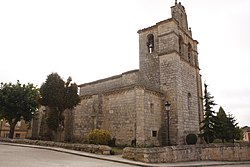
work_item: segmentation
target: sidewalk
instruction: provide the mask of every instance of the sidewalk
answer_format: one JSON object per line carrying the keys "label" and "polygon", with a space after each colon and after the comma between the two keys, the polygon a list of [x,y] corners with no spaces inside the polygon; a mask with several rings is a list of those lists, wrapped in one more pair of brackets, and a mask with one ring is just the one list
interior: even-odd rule
{"label": "sidewalk", "polygon": [[0,142],[0,144],[5,145],[9,145],[22,147],[26,147],[39,149],[43,149],[55,151],[60,152],[81,156],[98,159],[102,160],[109,161],[126,164],[138,166],[147,167],[184,167],[189,166],[193,167],[204,166],[213,166],[232,165],[236,165],[249,164],[250,167],[250,161],[235,162],[215,161],[197,161],[187,162],[167,163],[156,163],[158,164],[146,163],[138,162],[130,160],[124,159],[120,156],[122,155],[101,155],[93,154],[85,152],[78,151],[61,148],[51,147],[42,146],[32,145],[21,144],[11,143]]}

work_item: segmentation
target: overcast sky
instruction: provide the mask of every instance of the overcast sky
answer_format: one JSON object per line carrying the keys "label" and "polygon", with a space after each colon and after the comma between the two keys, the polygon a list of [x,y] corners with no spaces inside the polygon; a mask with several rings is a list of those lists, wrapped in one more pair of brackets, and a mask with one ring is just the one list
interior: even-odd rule
{"label": "overcast sky", "polygon": [[[51,72],[56,72],[66,80],[68,76],[72,76],[77,85],[120,74],[127,71],[139,68],[139,55],[137,30],[148,27],[171,16],[170,7],[174,5],[174,0],[66,0],[0,0],[0,82],[10,82],[15,83],[17,79],[22,83],[33,83],[40,86]],[[188,17],[188,21],[193,33],[193,38],[199,41],[198,49],[201,72],[203,80],[209,85],[209,91],[214,97],[215,102],[223,107],[226,112],[234,115],[241,126],[250,125],[250,9],[250,0],[182,0],[181,3],[185,6]],[[216,112],[219,107],[215,107]]]}

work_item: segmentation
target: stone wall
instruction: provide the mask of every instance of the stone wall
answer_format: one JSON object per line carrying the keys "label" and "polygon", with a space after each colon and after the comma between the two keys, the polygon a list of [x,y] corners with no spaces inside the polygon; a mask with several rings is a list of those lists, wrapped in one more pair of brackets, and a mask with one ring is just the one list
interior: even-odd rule
{"label": "stone wall", "polygon": [[74,125],[72,131],[73,129],[73,140],[80,141],[81,143],[84,139],[86,134],[92,130],[96,127],[96,123],[94,117],[95,112],[98,107],[99,106],[95,107],[93,104],[95,99],[99,98],[98,97],[93,95],[94,96],[90,96],[82,97],[80,104],[77,106],[76,107],[73,112],[73,123]]}
{"label": "stone wall", "polygon": [[189,29],[188,25],[187,16],[185,10],[185,8],[181,5],[180,1],[177,5],[177,2],[174,7],[173,5],[171,8],[172,17],[176,19],[178,22],[180,27],[184,29],[188,34],[188,27]]}
{"label": "stone wall", "polygon": [[137,144],[144,145],[154,145],[158,146],[161,145],[162,135],[161,137],[162,121],[161,122],[163,109],[162,100],[162,94],[145,88],[144,86],[135,85],[125,88],[116,90],[88,96],[83,96],[80,104],[75,109],[73,113],[73,121],[74,125],[73,130],[73,135],[75,140],[82,141],[87,140],[87,135],[92,129],[99,128],[107,130],[111,132],[112,138],[116,138],[116,144],[121,145],[131,145],[132,141],[136,139]]}
{"label": "stone wall", "polygon": [[56,147],[69,149],[74,150],[87,152],[96,154],[109,155],[111,154],[111,147],[104,145],[83,144],[63,143],[50,141],[33,140],[23,139],[2,139],[4,138],[0,139],[1,142],[14,143],[23,144],[34,145],[50,147]]}
{"label": "stone wall", "polygon": [[169,116],[170,125],[169,129],[170,139],[170,143],[173,144],[177,144],[179,140],[178,131],[181,130],[178,126],[179,121],[179,117],[178,113],[183,111],[182,110],[182,103],[180,103],[181,95],[181,87],[181,83],[176,79],[179,79],[180,71],[179,55],[174,52],[174,53],[169,54],[165,55],[161,55],[160,58],[161,82],[163,91],[166,92],[167,98],[166,96],[166,101],[169,101],[171,104],[171,109],[169,113],[170,117]]}
{"label": "stone wall", "polygon": [[130,89],[122,90],[114,92],[111,92],[107,94],[104,94],[103,98],[102,115],[101,123],[100,128],[108,130],[112,133],[112,137],[116,139],[116,143],[120,145],[126,145],[124,144],[130,145],[133,139],[134,140],[135,138],[136,120],[135,99],[135,90],[136,89],[132,88]]}
{"label": "stone wall", "polygon": [[178,128],[179,126],[178,136],[180,136],[179,141],[180,143],[184,143],[185,137],[186,135],[190,133],[199,134],[200,123],[199,112],[200,112],[199,105],[199,101],[200,97],[198,95],[199,90],[198,89],[197,76],[198,78],[196,71],[198,69],[190,67],[192,65],[191,64],[185,61],[180,61],[180,66],[181,70],[178,82],[179,83],[177,84],[182,86],[178,89],[181,90],[179,94],[180,99],[179,101],[180,109],[178,115]]}
{"label": "stone wall", "polygon": [[[162,145],[162,132],[163,127],[162,122],[164,122],[164,118],[163,113],[164,109],[163,108],[162,98],[162,94],[147,90],[148,89],[142,89],[143,92],[142,97],[143,116],[139,115],[137,115],[137,129],[139,128],[143,128],[143,132],[145,136],[144,141],[139,144],[149,145],[153,145],[157,146]],[[142,121],[144,124],[144,126],[139,126]],[[138,107],[137,112],[139,109]],[[139,143],[138,141],[137,144]]]}
{"label": "stone wall", "polygon": [[[198,124],[201,120],[200,115],[203,114],[202,111],[200,98],[202,97],[201,93],[200,84],[201,78],[200,80],[199,69],[196,65],[198,61],[197,52],[197,41],[193,40],[191,35],[187,34],[182,28],[181,29],[174,19],[169,20],[165,21],[158,24],[159,48],[160,83],[162,91],[166,93],[166,101],[169,101],[171,104],[170,119],[169,117],[170,125],[170,143],[173,145],[180,144],[184,144],[185,136],[189,133],[193,133],[198,134],[200,125]],[[182,39],[181,43],[178,42]]]}
{"label": "stone wall", "polygon": [[[160,40],[158,38],[157,27],[155,26],[151,27],[150,27],[148,31],[144,32],[146,30],[140,30],[138,31],[139,35],[139,56],[140,76],[142,80],[145,85],[158,89],[160,88],[159,75],[159,63],[158,52],[157,52],[159,45],[158,41]],[[150,53],[148,49],[147,42],[148,44],[148,35],[150,34],[154,36],[154,52]]]}
{"label": "stone wall", "polygon": [[131,85],[137,84],[139,81],[139,70],[132,70],[127,72],[120,74],[122,75],[118,75],[103,79],[92,82],[79,85],[80,89],[80,96],[91,95],[105,92],[113,90],[119,88],[125,87]]}
{"label": "stone wall", "polygon": [[148,148],[132,148],[128,147],[124,149],[122,157],[128,159],[149,163],[158,163],[173,162],[196,161],[250,161],[250,143],[240,143],[242,144],[236,143],[238,144],[221,144],[199,145],[189,145],[175,146]]}

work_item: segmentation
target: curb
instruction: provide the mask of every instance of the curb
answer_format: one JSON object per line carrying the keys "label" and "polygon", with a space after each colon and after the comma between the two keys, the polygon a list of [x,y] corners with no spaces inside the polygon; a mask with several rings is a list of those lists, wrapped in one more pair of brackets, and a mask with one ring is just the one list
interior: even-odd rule
{"label": "curb", "polygon": [[110,157],[114,155],[109,155],[105,156],[103,155],[93,154],[85,152],[81,152],[79,151],[66,149],[62,148],[54,147],[40,146],[34,145],[20,144],[14,143],[0,142],[0,145],[6,145],[13,146],[24,147],[40,149],[48,150],[53,151],[70,154],[80,156],[91,158],[95,158],[96,159],[108,161],[119,163],[132,165],[136,166],[149,167],[155,167],[155,165],[146,164],[141,162],[132,161],[120,158],[122,159],[118,160],[120,159],[112,159],[115,157]]}
{"label": "curb", "polygon": [[112,155],[102,155],[94,154],[72,150],[62,148],[54,147],[40,146],[34,145],[20,144],[14,143],[0,142],[0,145],[6,145],[13,146],[24,147],[40,149],[49,150],[64,153],[80,156],[102,160],[119,163],[137,166],[146,167],[186,167],[188,166],[193,167],[212,166],[234,165],[239,165],[250,164],[250,161],[233,162],[209,161],[182,162],[172,163],[165,163],[153,164],[149,164],[141,162],[132,161],[132,160],[123,159],[120,157]]}

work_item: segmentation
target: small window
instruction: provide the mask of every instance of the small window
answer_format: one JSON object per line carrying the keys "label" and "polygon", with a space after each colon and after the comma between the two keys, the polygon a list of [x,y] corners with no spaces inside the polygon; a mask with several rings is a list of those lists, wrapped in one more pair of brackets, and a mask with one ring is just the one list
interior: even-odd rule
{"label": "small window", "polygon": [[153,34],[149,34],[147,37],[147,42],[148,52],[151,53],[154,51],[154,35]]}
{"label": "small window", "polygon": [[15,136],[15,138],[19,139],[21,135],[20,133],[16,133]]}
{"label": "small window", "polygon": [[154,104],[152,103],[150,103],[150,112],[153,113],[154,113]]}
{"label": "small window", "polygon": [[192,47],[190,43],[188,45],[188,61],[191,62],[192,60]]}
{"label": "small window", "polygon": [[152,137],[157,137],[157,131],[152,131]]}
{"label": "small window", "polygon": [[179,54],[182,55],[183,53],[183,39],[180,35],[179,37]]}
{"label": "small window", "polygon": [[191,93],[188,93],[188,110],[192,109],[191,108]]}

